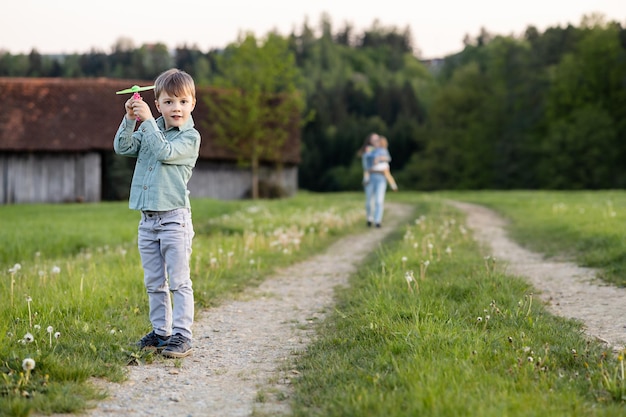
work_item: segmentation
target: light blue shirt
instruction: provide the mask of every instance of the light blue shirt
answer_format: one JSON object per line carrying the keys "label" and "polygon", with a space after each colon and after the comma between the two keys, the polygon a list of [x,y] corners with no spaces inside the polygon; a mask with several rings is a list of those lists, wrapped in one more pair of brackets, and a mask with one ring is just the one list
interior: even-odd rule
{"label": "light blue shirt", "polygon": [[114,149],[117,154],[137,158],[130,191],[129,206],[133,210],[156,211],[166,211],[178,208],[190,208],[189,193],[187,186],[198,157],[201,138],[199,133],[194,127],[194,123],[192,117],[182,126],[165,129],[165,123],[162,117],[145,121],[140,125],[139,129],[135,131],[136,121],[124,118],[114,138]]}

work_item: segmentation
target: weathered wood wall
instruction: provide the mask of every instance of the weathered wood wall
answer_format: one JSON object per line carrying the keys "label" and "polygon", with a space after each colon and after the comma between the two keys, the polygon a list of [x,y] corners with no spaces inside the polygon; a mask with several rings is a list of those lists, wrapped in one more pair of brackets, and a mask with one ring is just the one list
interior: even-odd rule
{"label": "weathered wood wall", "polygon": [[[241,167],[229,162],[222,163],[204,160],[198,160],[188,185],[192,199],[205,197],[226,200],[233,200],[247,197],[252,185],[251,173],[250,169]],[[291,166],[283,168],[280,173],[273,167],[261,166],[259,175],[261,180],[275,184],[280,184],[289,196],[296,193],[298,184],[298,170],[296,166]]]}
{"label": "weathered wood wall", "polygon": [[101,200],[101,155],[95,151],[87,153],[0,153],[0,204],[41,203],[83,202],[97,202]]}

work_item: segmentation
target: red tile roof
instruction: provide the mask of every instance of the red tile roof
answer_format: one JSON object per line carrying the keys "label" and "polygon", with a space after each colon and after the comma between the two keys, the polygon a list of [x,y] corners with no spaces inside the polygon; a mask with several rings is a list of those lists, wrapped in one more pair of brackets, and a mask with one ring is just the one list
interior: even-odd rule
{"label": "red tile roof", "polygon": [[[8,78],[0,77],[0,100],[2,104],[0,112],[0,152],[71,152],[112,150],[113,137],[124,115],[124,102],[130,96],[114,94],[115,92],[136,85],[151,85],[153,80],[128,80],[97,78],[70,79],[56,78]],[[228,150],[216,145],[202,120],[207,120],[209,113],[202,96],[215,90],[208,88],[197,88],[197,104],[193,116],[202,137],[200,157],[206,159],[235,160],[236,156]],[[300,137],[296,122],[290,128],[291,134],[290,138],[283,148],[283,162],[296,164],[300,162]],[[155,113],[156,109],[153,103],[153,93],[149,91],[143,93]]]}

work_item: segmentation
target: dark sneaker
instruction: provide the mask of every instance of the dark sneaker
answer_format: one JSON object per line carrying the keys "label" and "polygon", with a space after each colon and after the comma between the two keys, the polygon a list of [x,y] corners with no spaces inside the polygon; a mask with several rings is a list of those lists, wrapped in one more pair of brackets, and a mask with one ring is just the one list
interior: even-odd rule
{"label": "dark sneaker", "polygon": [[153,331],[144,336],[136,345],[141,349],[151,350],[153,349],[158,351],[163,350],[167,346],[169,341],[172,338],[168,336],[162,336],[158,335]]}
{"label": "dark sneaker", "polygon": [[177,333],[170,338],[168,344],[162,352],[162,356],[173,358],[183,358],[192,354],[193,350],[191,346],[191,339],[185,337]]}

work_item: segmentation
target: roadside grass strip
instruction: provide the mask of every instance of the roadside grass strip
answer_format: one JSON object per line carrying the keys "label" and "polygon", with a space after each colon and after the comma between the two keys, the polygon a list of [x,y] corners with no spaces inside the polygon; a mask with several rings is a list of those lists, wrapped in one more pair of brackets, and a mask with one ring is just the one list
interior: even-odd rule
{"label": "roadside grass strip", "polygon": [[567,257],[579,265],[600,269],[599,277],[609,283],[623,287],[626,285],[626,192],[621,190],[609,191],[493,191],[453,193],[447,192],[440,195],[487,206],[496,211],[511,221],[509,228],[512,237],[520,243],[548,256]]}
{"label": "roadside grass strip", "polygon": [[585,337],[580,323],[551,315],[534,294],[534,289],[521,278],[504,274],[505,266],[488,254],[482,254],[466,228],[461,214],[434,197],[415,196],[416,219],[384,246],[352,277],[350,287],[339,292],[337,308],[318,328],[319,336],[305,354],[295,359],[300,377],[295,380],[294,416],[551,416],[623,416],[626,410],[626,390],[623,353],[616,355],[598,343]]}

